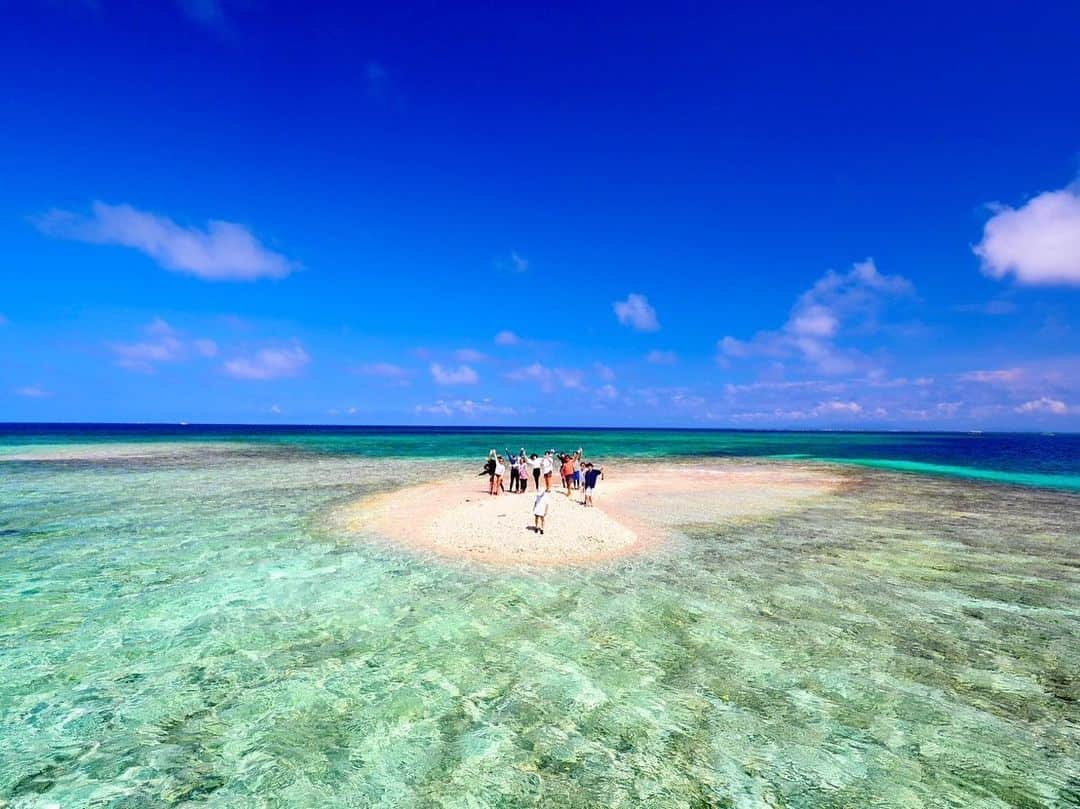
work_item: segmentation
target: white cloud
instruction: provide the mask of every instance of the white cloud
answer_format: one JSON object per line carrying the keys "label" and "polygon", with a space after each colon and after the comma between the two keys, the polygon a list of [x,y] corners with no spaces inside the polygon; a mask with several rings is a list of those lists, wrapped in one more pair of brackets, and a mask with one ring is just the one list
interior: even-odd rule
{"label": "white cloud", "polygon": [[1064,401],[1049,398],[1044,396],[1034,400],[1026,402],[1015,408],[1015,411],[1019,413],[1049,413],[1057,415],[1064,415],[1070,410]]}
{"label": "white cloud", "polygon": [[471,362],[475,363],[487,361],[488,357],[486,354],[471,348],[463,348],[456,350],[454,356],[458,361],[467,363]]}
{"label": "white cloud", "polygon": [[596,389],[596,395],[602,399],[613,400],[618,397],[618,391],[616,387],[610,384],[606,384]]}
{"label": "white cloud", "polygon": [[158,316],[143,328],[149,339],[133,342],[116,342],[108,344],[110,349],[116,357],[116,364],[129,370],[141,373],[153,373],[159,364],[183,361],[190,358],[193,353],[203,357],[215,357],[218,351],[217,344],[212,340],[204,338],[187,341],[168,323]]}
{"label": "white cloud", "polygon": [[1080,185],[1064,189],[1041,193],[1019,208],[1000,207],[985,225],[982,239],[973,249],[982,261],[982,269],[987,275],[999,279],[1011,273],[1018,283],[1032,285],[1080,285]]}
{"label": "white cloud", "polygon": [[662,365],[672,365],[678,363],[678,356],[674,351],[652,350],[647,354],[645,358],[648,363]]}
{"label": "white cloud", "polygon": [[117,365],[141,373],[153,373],[157,364],[178,361],[184,357],[184,345],[170,325],[161,318],[156,318],[143,329],[150,336],[150,340],[129,343],[111,343],[109,347],[117,357]]}
{"label": "white cloud", "polygon": [[167,269],[190,274],[207,281],[252,281],[263,278],[283,278],[299,266],[281,254],[268,249],[244,225],[220,220],[209,220],[205,230],[193,227],[184,227],[166,217],[138,210],[129,205],[110,205],[99,201],[93,203],[91,216],[55,209],[37,220],[38,227],[49,236],[98,244],[116,244],[139,250]]}
{"label": "white cloud", "polygon": [[117,358],[117,364],[127,369],[143,373],[153,373],[157,364],[176,361],[182,357],[182,347],[180,341],[172,337],[164,337],[159,340],[154,341],[131,343],[116,343],[109,345]]}
{"label": "white cloud", "polygon": [[655,309],[649,303],[645,296],[635,293],[630,293],[625,301],[617,301],[612,305],[617,318],[621,324],[639,331],[657,331],[660,327]]}
{"label": "white cloud", "polygon": [[512,345],[517,345],[520,341],[520,337],[512,331],[504,330],[497,333],[494,338],[494,342],[499,345],[507,346]]}
{"label": "white cloud", "polygon": [[991,384],[1003,384],[1012,383],[1020,380],[1024,374],[1021,368],[1010,368],[1008,369],[984,370],[977,370],[961,374],[959,379],[964,382],[971,382]]}
{"label": "white cloud", "polygon": [[[834,400],[820,403],[816,406],[807,410],[776,408],[772,410],[734,413],[730,416],[733,421],[778,422],[790,422],[832,416],[849,417],[860,416],[864,413],[864,409],[858,402]],[[888,414],[883,408],[876,408],[873,412],[874,417],[882,417]]]}
{"label": "white cloud", "polygon": [[301,372],[311,359],[300,344],[296,343],[290,347],[282,348],[268,348],[260,350],[253,355],[235,358],[226,362],[223,367],[226,373],[237,379],[262,381],[294,376]]}
{"label": "white cloud", "polygon": [[538,362],[514,370],[507,374],[506,378],[512,381],[523,382],[531,382],[537,384],[543,392],[549,392],[560,386],[567,389],[583,390],[584,375],[580,370],[547,367]]}
{"label": "white cloud", "polygon": [[743,384],[725,384],[725,392],[732,395],[760,391],[779,392],[786,396],[794,392],[837,393],[843,392],[846,388],[846,384],[833,381],[813,380],[764,380],[756,382]]}
{"label": "white cloud", "polygon": [[749,356],[752,352],[751,346],[746,342],[730,336],[725,336],[718,341],[718,348],[721,354],[729,357],[738,358]]}
{"label": "white cloud", "polygon": [[273,414],[278,415],[282,413],[281,407],[277,404],[272,404],[268,410]]}
{"label": "white cloud", "polygon": [[53,396],[51,392],[46,390],[37,384],[20,387],[14,390],[14,393],[19,396],[31,398],[41,398]]}
{"label": "white cloud", "polygon": [[479,401],[470,399],[445,400],[441,399],[430,405],[417,405],[414,410],[419,414],[427,414],[445,416],[452,416],[456,415],[470,417],[493,414],[502,415],[514,415],[516,412],[514,407],[495,405],[489,397]]}
{"label": "white cloud", "polygon": [[856,264],[846,273],[828,272],[797,299],[785,324],[777,331],[762,331],[746,342],[727,335],[718,341],[719,359],[758,356],[778,358],[797,356],[820,372],[833,375],[851,373],[866,362],[855,351],[841,349],[835,342],[845,327],[855,327],[863,333],[877,330],[877,314],[889,299],[910,295],[913,291],[912,284],[900,275],[881,275],[871,259]]}
{"label": "white cloud", "polygon": [[861,413],[863,409],[859,403],[852,401],[830,401],[821,403],[812,411],[812,415],[817,416],[828,414],[849,414],[853,415]]}
{"label": "white cloud", "polygon": [[441,385],[474,384],[480,379],[474,369],[467,365],[461,365],[456,368],[447,368],[437,363],[431,363],[430,372],[435,382]]}

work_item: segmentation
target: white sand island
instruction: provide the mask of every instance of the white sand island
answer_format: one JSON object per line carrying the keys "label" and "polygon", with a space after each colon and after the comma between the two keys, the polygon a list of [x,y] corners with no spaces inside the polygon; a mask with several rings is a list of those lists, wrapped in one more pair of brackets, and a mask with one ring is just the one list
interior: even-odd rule
{"label": "white sand island", "polygon": [[846,480],[840,473],[809,465],[728,461],[682,464],[627,463],[609,466],[597,489],[594,508],[581,506],[581,490],[572,491],[570,499],[553,482],[545,534],[533,532],[532,508],[536,494],[531,482],[527,494],[488,495],[486,477],[462,476],[366,498],[345,506],[337,515],[349,532],[391,541],[407,549],[457,559],[496,565],[558,566],[588,564],[653,550],[664,543],[679,525],[759,519],[795,510],[838,491]]}

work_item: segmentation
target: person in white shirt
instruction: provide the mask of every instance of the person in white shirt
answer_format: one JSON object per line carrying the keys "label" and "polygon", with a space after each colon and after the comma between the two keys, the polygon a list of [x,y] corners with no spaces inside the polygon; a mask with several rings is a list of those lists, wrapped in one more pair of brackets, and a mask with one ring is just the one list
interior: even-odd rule
{"label": "person in white shirt", "polygon": [[549,496],[549,490],[538,492],[535,499],[533,508],[534,520],[534,532],[544,535],[545,522],[549,504],[548,500]]}
{"label": "person in white shirt", "polygon": [[493,492],[496,496],[499,495],[502,489],[502,478],[505,471],[505,466],[503,462],[502,456],[497,456],[494,472],[495,479],[494,482]]}
{"label": "person in white shirt", "polygon": [[542,460],[534,453],[526,460],[531,471],[536,491],[539,491]]}
{"label": "person in white shirt", "polygon": [[554,462],[551,451],[547,451],[541,460],[540,469],[544,479],[546,493],[551,491],[551,480],[554,468]]}

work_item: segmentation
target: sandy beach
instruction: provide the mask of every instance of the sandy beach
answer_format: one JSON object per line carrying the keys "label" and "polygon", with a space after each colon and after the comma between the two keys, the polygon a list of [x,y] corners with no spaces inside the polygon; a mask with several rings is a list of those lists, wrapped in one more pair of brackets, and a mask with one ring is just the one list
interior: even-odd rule
{"label": "sandy beach", "polygon": [[806,465],[722,461],[690,464],[628,464],[606,470],[592,507],[581,505],[582,491],[573,489],[569,498],[553,483],[544,535],[534,532],[532,510],[536,494],[531,484],[527,493],[488,495],[485,478],[467,474],[366,498],[346,506],[338,515],[350,532],[388,540],[406,549],[492,565],[562,566],[588,564],[652,551],[671,539],[680,525],[763,519],[799,508],[838,491],[845,481],[841,474]]}

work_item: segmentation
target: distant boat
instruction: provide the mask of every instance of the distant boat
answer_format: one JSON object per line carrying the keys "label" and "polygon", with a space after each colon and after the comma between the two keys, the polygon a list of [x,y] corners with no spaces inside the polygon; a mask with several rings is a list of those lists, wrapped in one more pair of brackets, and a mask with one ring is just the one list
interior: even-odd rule
{"label": "distant boat", "polygon": [[188,423],[184,421],[183,421],[179,423],[179,426],[188,426]]}

